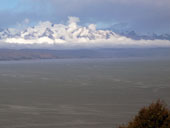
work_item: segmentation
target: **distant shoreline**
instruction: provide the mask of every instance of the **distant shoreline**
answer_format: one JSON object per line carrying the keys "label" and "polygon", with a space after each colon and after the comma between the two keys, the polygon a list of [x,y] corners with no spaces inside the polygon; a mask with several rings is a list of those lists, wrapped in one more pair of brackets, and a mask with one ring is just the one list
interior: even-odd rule
{"label": "distant shoreline", "polygon": [[39,49],[18,49],[20,50],[12,49],[0,49],[0,61],[10,61],[30,60],[38,60],[47,59],[45,60],[54,59],[96,59],[115,58],[161,58],[169,58],[170,60],[170,48],[150,48],[142,49],[136,48],[113,49],[110,48],[106,49],[85,49],[67,50],[57,50]]}

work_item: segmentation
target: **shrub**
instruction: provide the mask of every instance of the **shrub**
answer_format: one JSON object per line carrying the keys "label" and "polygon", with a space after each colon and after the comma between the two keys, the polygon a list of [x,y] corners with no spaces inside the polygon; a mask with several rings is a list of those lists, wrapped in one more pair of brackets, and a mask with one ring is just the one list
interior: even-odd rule
{"label": "shrub", "polygon": [[119,128],[170,128],[170,111],[165,104],[165,103],[159,100],[157,102],[153,103],[149,106],[147,107],[143,107],[134,118],[132,121],[131,121],[126,125],[119,126]]}

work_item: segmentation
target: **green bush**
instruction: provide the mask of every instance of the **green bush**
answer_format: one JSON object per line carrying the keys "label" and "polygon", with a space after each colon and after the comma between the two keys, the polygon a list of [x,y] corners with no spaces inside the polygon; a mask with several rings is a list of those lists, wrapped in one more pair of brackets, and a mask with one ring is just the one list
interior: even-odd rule
{"label": "green bush", "polygon": [[151,105],[147,107],[143,107],[136,116],[135,116],[133,120],[128,123],[127,125],[123,125],[118,128],[170,128],[170,111],[167,107],[162,101],[158,100],[156,103],[152,103]]}

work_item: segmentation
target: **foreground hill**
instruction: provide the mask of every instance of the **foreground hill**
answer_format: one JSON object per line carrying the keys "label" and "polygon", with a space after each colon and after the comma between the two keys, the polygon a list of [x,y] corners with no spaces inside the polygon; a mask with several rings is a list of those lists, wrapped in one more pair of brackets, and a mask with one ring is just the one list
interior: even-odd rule
{"label": "foreground hill", "polygon": [[170,112],[169,108],[161,101],[159,99],[156,103],[152,103],[150,106],[142,108],[139,112],[138,115],[135,116],[133,120],[128,123],[127,126],[121,126],[118,128],[170,128]]}

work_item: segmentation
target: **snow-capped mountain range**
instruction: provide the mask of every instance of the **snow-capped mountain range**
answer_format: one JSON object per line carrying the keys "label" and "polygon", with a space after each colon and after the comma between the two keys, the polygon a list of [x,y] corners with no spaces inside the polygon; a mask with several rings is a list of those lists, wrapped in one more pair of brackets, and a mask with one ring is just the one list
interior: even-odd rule
{"label": "snow-capped mountain range", "polygon": [[163,40],[158,38],[153,40],[154,39],[149,39],[141,38],[138,40],[132,38],[126,34],[118,34],[112,31],[108,30],[96,30],[96,26],[95,24],[91,24],[85,27],[83,26],[79,26],[77,23],[79,22],[79,18],[73,17],[69,17],[68,23],[66,25],[62,24],[52,24],[52,23],[48,21],[44,22],[39,22],[39,24],[33,27],[28,27],[26,28],[21,30],[13,28],[3,29],[5,30],[0,30],[0,46],[2,47],[7,46],[5,47],[12,46],[22,46],[22,47],[26,46],[35,47],[33,46],[40,47],[61,48],[80,48],[109,47],[168,47],[170,46],[170,42],[167,38]]}

